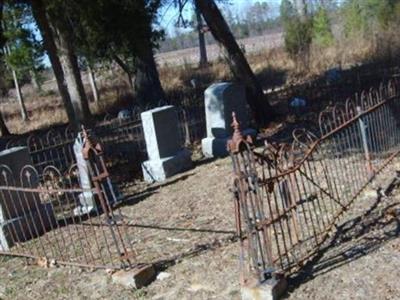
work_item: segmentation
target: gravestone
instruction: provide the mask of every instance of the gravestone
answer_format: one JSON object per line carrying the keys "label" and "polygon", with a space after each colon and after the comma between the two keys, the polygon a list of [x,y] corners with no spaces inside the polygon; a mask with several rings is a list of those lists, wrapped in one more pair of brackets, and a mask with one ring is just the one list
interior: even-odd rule
{"label": "gravestone", "polygon": [[231,126],[232,120],[232,113],[234,112],[242,130],[243,135],[255,135],[256,131],[248,128],[250,120],[249,119],[246,106],[246,95],[244,86],[239,84],[223,82],[211,85],[205,92],[205,108],[207,132],[207,137],[202,140],[202,148],[203,154],[207,157],[223,157],[228,155],[227,144],[233,133],[233,130]]}
{"label": "gravestone", "polygon": [[171,176],[189,169],[192,167],[191,154],[188,150],[181,147],[180,141],[177,112],[174,106],[165,106],[153,109],[141,113],[141,117],[146,145],[149,160],[142,163],[142,168],[145,181],[149,182],[162,181]]}
{"label": "gravestone", "polygon": [[87,161],[83,158],[83,139],[80,132],[75,140],[73,148],[77,166],[78,167],[80,187],[85,190],[88,190],[83,192],[78,195],[79,201],[79,205],[73,211],[74,216],[78,216],[90,213],[96,211],[97,208],[92,191],[88,191],[92,188],[90,177]]}
{"label": "gravestone", "polygon": [[[0,250],[6,251],[13,246],[15,242],[22,242],[38,236],[50,228],[55,221],[55,217],[51,204],[42,204],[39,193],[20,191],[0,190]],[[33,165],[27,147],[16,147],[0,152],[0,164],[7,167],[2,169],[2,174],[0,174],[0,186],[22,187],[21,177],[29,181],[29,188],[34,188],[38,187],[38,179],[32,171],[29,177],[21,176],[21,172],[25,165]]]}
{"label": "gravestone", "polygon": [[[32,161],[27,147],[15,147],[0,152],[0,165],[6,165],[10,171],[5,174],[0,174],[0,184],[10,186],[21,186],[21,171],[25,165],[32,165]],[[10,191],[10,192],[3,191],[1,194],[0,207],[0,222],[22,215],[24,211],[30,211],[35,209],[36,205],[40,205],[40,200],[33,197],[28,197],[22,199],[18,199],[18,195],[14,192]],[[32,178],[33,186],[37,185],[37,182],[35,185],[36,178]]]}

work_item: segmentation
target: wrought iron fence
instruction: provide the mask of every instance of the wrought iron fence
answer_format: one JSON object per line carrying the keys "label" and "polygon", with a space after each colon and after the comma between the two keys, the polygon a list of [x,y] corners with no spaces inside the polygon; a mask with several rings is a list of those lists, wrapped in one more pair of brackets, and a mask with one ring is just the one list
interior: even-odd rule
{"label": "wrought iron fence", "polygon": [[[87,169],[91,180],[84,185],[80,181],[82,177],[78,170],[78,166],[72,165],[67,174],[63,174],[59,169],[53,166],[46,166],[40,174],[34,166],[26,166],[22,168],[20,174],[14,174],[9,167],[4,165],[0,165],[0,212],[1,223],[0,234],[0,254],[45,259],[49,264],[53,259],[57,264],[74,265],[85,267],[122,268],[130,265],[129,257],[132,253],[129,242],[123,233],[122,218],[117,217],[118,209],[114,207],[120,201],[112,185],[98,144],[93,144],[85,135],[84,155],[87,160]],[[94,224],[104,224],[98,227]]]}
{"label": "wrought iron fence", "polygon": [[[108,163],[112,165],[118,165],[130,162],[135,162],[139,164],[143,161],[147,159],[147,154],[142,125],[139,111],[135,111],[134,113],[122,118],[107,116],[104,121],[98,124],[92,129],[92,133],[97,137],[102,144],[107,155]],[[56,130],[52,129],[42,134],[33,134],[26,138],[16,138],[9,140],[6,144],[6,149],[17,146],[27,146],[32,159],[33,164],[40,174],[48,166],[52,166],[56,167],[63,173],[67,172],[71,164],[76,162],[73,147],[77,133],[69,126],[62,130]],[[182,146],[186,146],[191,145],[201,140],[205,135],[205,116],[204,107],[198,106],[186,108],[177,107],[177,111],[181,135],[181,142]]]}
{"label": "wrought iron fence", "polygon": [[[180,226],[165,226],[155,223],[151,224],[138,222],[137,216],[131,215],[129,208],[122,208],[130,201],[119,196],[111,181],[101,147],[83,133],[84,144],[83,155],[87,164],[73,165],[65,173],[53,166],[48,166],[40,173],[32,166],[24,166],[19,174],[15,174],[6,166],[0,166],[0,255],[18,256],[36,259],[42,264],[69,265],[92,268],[118,269],[157,263],[164,264],[188,255],[203,251],[219,242],[230,241],[235,233],[230,231],[199,228],[187,228]],[[83,180],[85,173],[89,180]],[[227,239],[217,239],[223,236]]]}
{"label": "wrought iron fence", "polygon": [[254,278],[260,282],[269,278],[275,274],[289,274],[300,269],[307,260],[314,255],[328,237],[331,230],[345,211],[358,197],[363,190],[400,152],[400,129],[399,125],[400,99],[399,83],[394,80],[347,100],[344,105],[339,104],[321,113],[319,120],[320,133],[312,133],[305,130],[297,129],[293,132],[293,142],[289,144],[273,144],[267,143],[261,147],[255,147],[251,140],[242,136],[236,120],[232,123],[236,131],[229,144],[234,170],[234,191],[237,231],[241,241],[241,253],[242,283]]}

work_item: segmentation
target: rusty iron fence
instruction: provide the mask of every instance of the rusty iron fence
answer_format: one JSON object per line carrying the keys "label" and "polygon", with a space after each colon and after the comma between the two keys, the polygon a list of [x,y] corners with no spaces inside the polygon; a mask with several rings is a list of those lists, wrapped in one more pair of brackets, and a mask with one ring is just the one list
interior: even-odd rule
{"label": "rusty iron fence", "polygon": [[400,153],[400,90],[399,82],[393,80],[375,89],[371,89],[348,99],[344,104],[339,104],[328,108],[320,114],[319,122],[320,132],[310,132],[297,128],[293,133],[293,142],[289,144],[276,144],[265,142],[264,146],[256,147],[250,138],[242,137],[239,126],[234,117],[234,135],[229,144],[234,170],[234,193],[237,231],[241,241],[241,263],[242,285],[251,280],[260,282],[279,274],[291,274],[301,269],[305,262],[313,256],[327,239],[330,232],[343,214],[358,197],[366,186]]}
{"label": "rusty iron fence", "polygon": [[[104,120],[92,128],[92,134],[102,143],[107,159],[107,163],[111,165],[119,165],[133,162],[138,164],[147,159],[147,154],[140,114],[141,111],[137,110],[122,118],[107,115]],[[48,166],[52,166],[56,167],[63,173],[67,172],[70,165],[76,162],[73,147],[77,133],[69,126],[65,128],[57,130],[53,129],[40,134],[33,134],[25,138],[12,138],[5,145],[6,149],[18,146],[27,146],[34,166],[40,174]],[[189,146],[201,140],[205,135],[206,126],[205,121],[204,106],[194,106],[192,107],[177,107],[177,112],[178,116],[181,141],[182,146]]]}
{"label": "rusty iron fence", "polygon": [[[192,255],[203,251],[225,241],[231,241],[236,234],[231,231],[186,227],[187,222],[183,220],[169,219],[174,224],[162,225],[150,218],[145,222],[132,213],[131,207],[126,207],[133,199],[120,197],[111,179],[100,143],[88,137],[89,131],[82,134],[84,142],[83,154],[86,164],[71,165],[66,173],[53,166],[46,166],[41,173],[32,166],[25,166],[16,175],[8,166],[0,165],[0,255],[16,256],[34,259],[42,266],[61,265],[70,265],[85,268],[125,269],[146,264],[162,264],[171,263],[183,257]],[[83,180],[82,169],[86,169],[89,180]]]}
{"label": "rusty iron fence", "polygon": [[112,268],[118,269],[131,266],[130,257],[133,251],[124,232],[123,220],[116,206],[120,200],[117,196],[112,184],[104,161],[101,147],[90,140],[85,132],[85,146],[83,150],[83,154],[87,162],[87,168],[90,179],[90,186],[83,186],[80,181],[79,166],[72,165],[67,173],[62,173],[56,166],[46,166],[41,173],[34,166],[26,166],[21,169],[19,174],[14,174],[8,166],[0,165],[0,216],[1,220],[0,237],[0,255],[9,255],[40,259],[49,264],[53,263],[85,267]]}

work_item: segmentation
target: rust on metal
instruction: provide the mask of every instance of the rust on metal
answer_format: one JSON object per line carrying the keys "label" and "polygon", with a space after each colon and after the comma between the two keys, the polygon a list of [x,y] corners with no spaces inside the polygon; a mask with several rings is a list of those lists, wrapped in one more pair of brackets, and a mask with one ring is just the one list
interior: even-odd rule
{"label": "rust on metal", "polygon": [[[128,268],[135,264],[132,246],[127,235],[123,230],[126,225],[125,219],[117,219],[116,214],[120,214],[119,209],[115,205],[118,200],[102,155],[101,146],[93,140],[84,128],[82,134],[85,141],[84,149],[87,158],[90,187],[81,187],[80,174],[76,165],[71,165],[66,172],[54,166],[47,165],[43,168],[37,168],[29,165],[22,168],[20,174],[14,174],[8,166],[0,164],[0,196],[2,202],[4,217],[16,219],[5,229],[5,239],[0,240],[0,255],[10,255],[38,259],[45,262],[54,261],[58,264],[94,268],[106,268],[115,269]],[[100,220],[104,220],[105,226],[100,227],[95,225]]]}
{"label": "rust on metal", "polygon": [[[260,282],[278,273],[291,274],[303,266],[305,261],[314,255],[327,238],[340,217],[359,196],[372,180],[400,154],[400,129],[398,123],[400,104],[399,82],[392,80],[376,89],[371,89],[345,101],[329,107],[319,114],[319,132],[310,132],[304,129],[293,130],[293,140],[291,144],[276,144],[266,142],[263,148],[256,148],[243,139],[237,129],[230,143],[230,150],[233,164],[236,225],[241,242],[241,278],[257,278]],[[238,128],[235,119],[232,127]]]}
{"label": "rust on metal", "polygon": [[251,144],[253,143],[251,136],[243,137],[243,136],[240,129],[240,125],[236,117],[236,113],[232,111],[232,121],[231,126],[233,129],[233,133],[232,138],[228,141],[227,146],[227,150],[231,152],[232,153],[236,153],[240,151],[241,144],[244,142],[248,142],[246,143]]}

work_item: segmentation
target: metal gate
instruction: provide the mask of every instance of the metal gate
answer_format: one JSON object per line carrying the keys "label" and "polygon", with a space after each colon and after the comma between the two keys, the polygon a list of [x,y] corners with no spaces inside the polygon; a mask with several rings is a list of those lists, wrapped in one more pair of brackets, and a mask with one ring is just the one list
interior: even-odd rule
{"label": "metal gate", "polygon": [[328,237],[330,232],[342,215],[357,198],[366,186],[400,153],[400,135],[399,118],[400,106],[398,82],[390,81],[376,89],[372,89],[333,107],[321,113],[319,119],[320,133],[313,133],[297,128],[293,133],[293,142],[289,144],[266,144],[257,148],[250,139],[242,136],[237,122],[234,117],[234,135],[229,144],[234,170],[234,193],[237,231],[241,241],[241,265],[242,283],[255,279],[260,282],[270,278],[276,274],[289,274],[300,269],[307,260],[313,256]]}

